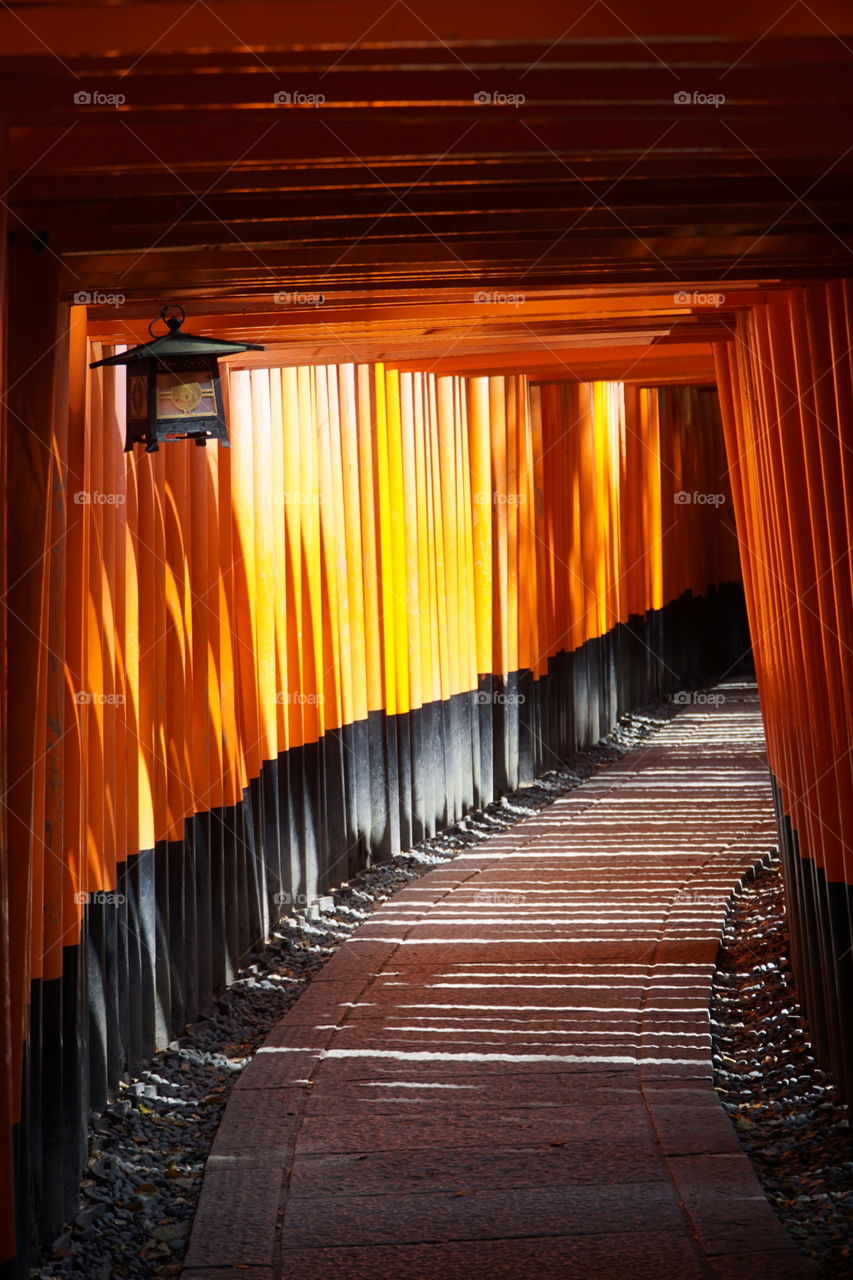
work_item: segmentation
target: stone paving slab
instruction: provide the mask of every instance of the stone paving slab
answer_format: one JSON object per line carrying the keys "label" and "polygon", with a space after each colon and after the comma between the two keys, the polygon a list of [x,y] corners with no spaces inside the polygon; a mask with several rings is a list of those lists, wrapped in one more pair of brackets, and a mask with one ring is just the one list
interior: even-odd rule
{"label": "stone paving slab", "polygon": [[253,1280],[523,1280],[526,1276],[613,1280],[801,1280],[814,1275],[772,1212],[714,1092],[708,1004],[727,900],[734,886],[764,860],[776,837],[756,696],[739,689],[718,707],[688,708],[652,740],[524,823],[437,869],[390,898],[334,956],[239,1077],[211,1154],[184,1272],[185,1280],[241,1275]]}
{"label": "stone paving slab", "polygon": [[711,1256],[708,1260],[713,1280],[803,1280],[815,1274],[802,1257],[791,1252],[790,1247],[781,1250],[751,1251],[744,1253],[723,1255],[718,1257]]}
{"label": "stone paving slab", "polygon": [[767,1208],[767,1202],[750,1164],[741,1153],[733,1154],[709,1154],[668,1157],[667,1164],[677,1190],[706,1254],[711,1255],[733,1254],[753,1250],[771,1251],[783,1248],[788,1237],[776,1214],[760,1212]]}
{"label": "stone paving slab", "polygon": [[225,1268],[213,1268],[205,1266],[199,1268],[195,1267],[190,1268],[184,1267],[181,1273],[185,1280],[224,1280],[228,1275],[237,1274],[241,1280],[277,1280],[272,1268],[245,1266],[241,1265],[238,1271],[233,1272],[230,1264]]}
{"label": "stone paving slab", "polygon": [[[245,1266],[271,1267],[274,1258],[281,1191],[281,1165],[262,1168],[255,1166],[232,1168],[206,1167],[203,1194],[196,1213],[189,1248],[186,1256],[184,1274],[193,1269],[228,1265],[237,1273]],[[240,1206],[236,1212],[230,1206]]]}
{"label": "stone paving slab", "polygon": [[[323,1051],[319,1050],[297,1051],[292,1052],[278,1051],[259,1053],[240,1075],[232,1095],[248,1090],[276,1090],[300,1085],[315,1075],[322,1060],[320,1056]],[[265,1140],[263,1134],[254,1134],[252,1136]]]}
{"label": "stone paving slab", "polygon": [[400,1148],[540,1144],[544,1149],[552,1142],[575,1142],[582,1138],[599,1136],[631,1144],[634,1150],[654,1147],[648,1114],[639,1095],[634,1105],[565,1108],[544,1114],[541,1108],[490,1109],[446,1106],[444,1113],[386,1115],[373,1113],[347,1117],[345,1132],[340,1115],[305,1114],[299,1132],[299,1151],[308,1153],[326,1151],[386,1151]]}
{"label": "stone paving slab", "polygon": [[[230,1099],[214,1140],[209,1161],[223,1162],[221,1158],[239,1156],[244,1164],[248,1160],[254,1163],[277,1163],[281,1167],[288,1162],[300,1122],[305,1099],[305,1087],[247,1089],[234,1093]],[[248,1133],[265,1135],[263,1143],[247,1146],[246,1137]]]}
{"label": "stone paving slab", "polygon": [[392,1184],[399,1193],[426,1191],[457,1193],[478,1190],[610,1182],[666,1182],[667,1175],[652,1142],[626,1144],[622,1137],[597,1135],[560,1142],[551,1139],[530,1148],[510,1144],[513,1134],[506,1134],[503,1145],[469,1148],[420,1148],[377,1152],[301,1155],[294,1164],[289,1184],[289,1196],[308,1196],[383,1193]]}
{"label": "stone paving slab", "polygon": [[[599,1076],[604,1066],[623,1070],[627,1079],[631,1079],[636,1087],[637,1066],[627,1061],[622,1064],[604,1063],[596,1055],[591,1062],[581,1063],[578,1057],[553,1053],[518,1055],[489,1053],[425,1051],[422,1058],[415,1052],[389,1052],[387,1057],[382,1056],[383,1051],[334,1049],[336,1057],[315,1055],[310,1061],[313,1067],[311,1077],[333,1088],[340,1082],[367,1079],[404,1080],[414,1082],[441,1077],[451,1081],[459,1077],[466,1078],[475,1069],[484,1081],[494,1077],[504,1078],[509,1075],[521,1075],[534,1078],[539,1074],[547,1077],[557,1071],[573,1070],[580,1079],[586,1072],[593,1077]],[[299,1062],[307,1061],[307,1055],[299,1055]],[[271,1067],[268,1078],[272,1079],[275,1073]]]}
{"label": "stone paving slab", "polygon": [[667,1156],[714,1154],[741,1155],[742,1149],[732,1125],[716,1101],[704,1092],[688,1106],[660,1104],[651,1101],[647,1098],[660,1149]]}
{"label": "stone paving slab", "polygon": [[[311,1089],[304,1108],[304,1115],[332,1112],[345,1115],[352,1114],[352,1109],[387,1110],[399,1115],[402,1107],[432,1107],[444,1111],[448,1108],[447,1096],[459,1093],[464,1104],[488,1108],[507,1108],[524,1103],[541,1107],[564,1107],[570,1111],[578,1106],[637,1104],[636,1074],[628,1068],[618,1072],[563,1076],[552,1073],[503,1072],[497,1075],[470,1075],[470,1071],[451,1075],[426,1070],[417,1080],[378,1076],[375,1072],[364,1072],[361,1078],[335,1077],[333,1089]],[[686,1093],[683,1089],[677,1093],[667,1090],[663,1095],[668,1103]],[[684,1106],[695,1106],[690,1094]]]}
{"label": "stone paving slab", "polygon": [[611,1233],[617,1237],[639,1231],[651,1220],[662,1230],[683,1231],[682,1214],[669,1182],[619,1183],[488,1190],[469,1188],[462,1193],[438,1194],[428,1192],[412,1195],[391,1188],[387,1194],[367,1196],[351,1195],[312,1198],[290,1197],[282,1230],[292,1249],[369,1244],[439,1242],[448,1239],[468,1240],[527,1237],[533,1222],[539,1235],[578,1235]]}
{"label": "stone paving slab", "polygon": [[352,936],[343,943],[341,947],[312,980],[312,985],[322,982],[354,979],[362,975],[370,975],[379,970],[388,962],[397,949],[397,943],[386,943],[371,941],[368,937]]}
{"label": "stone paving slab", "polygon": [[[296,1250],[285,1255],[280,1280],[300,1280],[308,1275],[316,1280],[400,1280],[400,1276],[420,1280],[587,1280],[707,1280],[708,1275],[686,1242],[663,1233],[639,1233],[620,1237],[617,1244],[611,1235],[489,1240],[480,1241],[474,1247],[469,1243]],[[187,1280],[209,1280],[191,1273]],[[784,1275],[781,1280],[795,1280]]]}
{"label": "stone paving slab", "polygon": [[[520,965],[546,963],[560,960],[564,963],[617,962],[626,958],[637,961],[649,960],[660,944],[652,937],[637,942],[627,939],[618,944],[615,940],[599,941],[590,938],[579,942],[576,936],[545,939],[530,938],[505,940],[500,944],[501,959]],[[495,945],[482,938],[464,943],[453,939],[441,941],[438,937],[431,942],[425,940],[399,945],[393,956],[393,968],[400,970],[410,966],[425,969],[432,965],[470,962],[473,954],[485,958]],[[703,960],[713,966],[718,950],[718,942],[715,937],[705,943],[670,943],[665,946],[663,958],[673,963]]]}

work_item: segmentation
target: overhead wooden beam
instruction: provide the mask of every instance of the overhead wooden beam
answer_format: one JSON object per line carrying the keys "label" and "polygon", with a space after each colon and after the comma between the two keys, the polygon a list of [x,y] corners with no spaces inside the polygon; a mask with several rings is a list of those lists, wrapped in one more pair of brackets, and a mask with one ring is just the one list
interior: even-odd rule
{"label": "overhead wooden beam", "polygon": [[[784,287],[777,281],[726,282],[721,311],[716,306],[721,287],[719,281],[693,280],[674,288],[621,285],[605,290],[600,284],[584,291],[538,287],[523,294],[523,301],[509,303],[472,289],[386,290],[367,288],[325,294],[323,302],[292,294],[276,303],[274,293],[256,297],[234,295],[224,299],[195,298],[192,329],[213,336],[239,325],[244,333],[260,329],[286,337],[319,321],[337,328],[385,325],[397,331],[406,326],[429,332],[447,324],[488,323],[492,328],[506,317],[532,327],[558,319],[578,333],[600,331],[621,324],[635,332],[644,321],[653,324],[664,318],[681,328],[685,317],[693,317],[698,324],[704,323],[710,305],[718,322],[747,308],[764,304],[771,292]],[[143,341],[151,315],[151,302],[126,299],[120,306],[92,303],[87,308],[89,333],[101,342]]]}
{"label": "overhead wooden beam", "polygon": [[[422,45],[474,43],[482,40],[485,31],[496,48],[506,41],[540,41],[545,45],[568,38],[623,40],[635,33],[664,58],[674,37],[708,35],[708,18],[704,10],[661,0],[621,0],[618,13],[608,5],[580,6],[567,10],[564,0],[539,0],[534,10],[510,0],[492,0],[462,6],[455,0],[421,0],[416,9],[406,4],[356,3],[351,0],[279,0],[206,4],[202,11],[174,0],[136,5],[61,0],[36,6],[15,0],[0,10],[0,47],[9,55],[43,54],[46,47],[60,57],[89,52],[134,51],[234,50],[246,45],[261,52],[267,48],[326,47],[331,53],[351,47],[413,42]],[[827,29],[849,34],[850,12],[845,0],[822,0],[820,19],[805,5],[794,5],[780,13],[777,0],[752,0],[748,6],[737,0],[717,0],[713,27],[737,39],[760,40],[769,34],[792,36],[825,35]]]}
{"label": "overhead wooden beam", "polygon": [[690,279],[753,280],[758,275],[790,279],[849,271],[850,253],[843,239],[824,229],[810,236],[767,235],[761,236],[652,237],[641,241],[632,236],[577,240],[569,236],[536,244],[529,241],[443,239],[425,233],[423,241],[400,244],[319,247],[270,243],[247,248],[235,238],[234,245],[181,251],[75,255],[67,256],[62,288],[66,299],[83,290],[121,293],[126,298],[227,297],[290,290],[310,292],[357,287],[459,287],[524,291],[542,284],[552,287],[647,281],[656,289],[668,273],[676,292]]}
{"label": "overhead wooden beam", "polygon": [[[71,252],[128,250],[222,243],[300,240],[303,244],[369,238],[375,241],[400,236],[447,235],[558,236],[569,230],[578,238],[630,228],[642,238],[667,233],[693,237],[711,222],[725,235],[761,235],[770,224],[776,232],[809,234],[820,221],[840,233],[853,231],[853,176],[844,185],[850,190],[847,199],[814,199],[802,205],[785,192],[761,205],[721,202],[714,207],[690,202],[632,204],[624,198],[596,203],[589,193],[566,192],[494,193],[468,189],[450,192],[416,190],[399,199],[387,191],[300,197],[212,194],[201,200],[188,194],[166,201],[137,202],[112,198],[92,206],[15,205],[11,226],[49,228],[56,251]],[[630,192],[635,201],[641,192]]]}
{"label": "overhead wooden beam", "polygon": [[[155,71],[147,59],[119,58],[93,68],[83,59],[68,68],[55,61],[33,76],[20,58],[0,79],[0,108],[16,125],[51,117],[64,121],[121,112],[134,117],[178,111],[191,112],[241,110],[253,115],[274,110],[290,116],[317,106],[331,114],[364,109],[398,111],[427,107],[438,111],[495,113],[503,104],[523,117],[533,111],[620,112],[629,104],[638,112],[658,114],[676,107],[697,115],[707,106],[713,113],[724,106],[726,116],[785,113],[850,101],[849,55],[838,42],[829,58],[818,63],[797,62],[792,48],[783,60],[789,65],[756,65],[745,45],[730,60],[716,52],[691,61],[681,49],[669,65],[646,54],[639,60],[636,46],[627,46],[618,57],[535,61],[541,54],[531,50],[527,60],[506,50],[499,61],[482,62],[482,51],[466,64],[444,52],[441,66],[435,60],[401,66],[409,57],[402,49],[383,65],[380,58],[356,67],[344,62],[330,69],[327,53],[324,64],[270,56],[225,70],[213,58],[189,59],[184,55]],[[688,92],[684,104],[673,100],[679,89]],[[786,94],[780,96],[780,81],[787,71]]]}
{"label": "overhead wooden beam", "polygon": [[[779,194],[781,181],[817,199],[834,193],[839,173],[849,178],[845,160],[818,179],[796,158],[776,157],[772,174],[751,155],[679,155],[676,174],[672,156],[652,152],[644,158],[642,172],[627,171],[624,159],[616,157],[582,157],[573,162],[571,174],[554,156],[541,152],[490,157],[455,153],[428,162],[419,157],[372,157],[370,173],[356,156],[308,160],[283,166],[250,157],[224,172],[200,157],[176,174],[150,155],[145,163],[113,172],[94,168],[98,158],[93,155],[88,172],[62,173],[62,206],[73,210],[80,203],[102,211],[103,192],[118,200],[150,201],[188,196],[186,184],[197,193],[297,196],[303,193],[337,193],[344,199],[354,192],[394,192],[469,189],[476,187],[485,192],[503,190],[588,190],[590,201],[609,188],[611,205],[641,186],[651,202],[679,201],[686,193],[710,205],[735,199],[760,203]],[[13,177],[15,207],[56,206],[57,179],[35,171]],[[821,163],[820,139],[808,160],[812,169]]]}
{"label": "overhead wooden beam", "polygon": [[106,115],[74,115],[55,123],[13,128],[10,135],[10,166],[14,172],[62,173],[128,172],[138,165],[180,171],[201,161],[225,171],[241,163],[284,165],[296,162],[357,162],[369,180],[373,163],[379,159],[423,158],[422,176],[428,177],[431,164],[451,153],[466,159],[513,160],[521,153],[552,159],[555,181],[571,179],[574,162],[597,155],[620,155],[623,174],[655,149],[663,149],[673,166],[673,156],[707,149],[724,159],[752,154],[755,176],[765,176],[779,154],[791,159],[823,155],[838,162],[850,144],[845,115],[815,108],[790,113],[722,118],[710,108],[688,116],[671,103],[656,110],[623,103],[608,111],[592,107],[566,111],[532,108],[523,115],[503,108],[488,113],[437,108],[432,114],[415,108],[372,112],[368,109],[235,112],[226,122],[215,114],[200,120],[198,112],[139,118],[123,110]]}

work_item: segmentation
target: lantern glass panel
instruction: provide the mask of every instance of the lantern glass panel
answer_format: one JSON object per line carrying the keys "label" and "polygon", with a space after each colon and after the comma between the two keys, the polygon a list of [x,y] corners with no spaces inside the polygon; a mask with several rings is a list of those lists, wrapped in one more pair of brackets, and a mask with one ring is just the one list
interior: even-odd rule
{"label": "lantern glass panel", "polygon": [[206,369],[179,373],[169,372],[158,372],[156,379],[156,416],[159,421],[182,421],[219,416],[220,410],[217,400],[215,383]]}
{"label": "lantern glass panel", "polygon": [[147,371],[135,373],[128,371],[127,382],[127,413],[128,421],[146,422],[148,417],[148,378]]}

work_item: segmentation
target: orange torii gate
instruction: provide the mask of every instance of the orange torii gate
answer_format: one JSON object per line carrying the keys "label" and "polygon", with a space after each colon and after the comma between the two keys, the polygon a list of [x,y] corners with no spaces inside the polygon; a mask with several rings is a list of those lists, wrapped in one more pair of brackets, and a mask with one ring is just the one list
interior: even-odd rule
{"label": "orange torii gate", "polygon": [[[470,377],[355,364],[230,369],[231,450],[164,446],[157,455],[123,454],[123,370],[84,371],[104,348],[87,340],[85,309],[56,334],[69,394],[46,395],[33,422],[45,444],[34,472],[29,432],[8,447],[17,500],[8,514],[34,530],[15,545],[28,596],[15,595],[13,720],[35,707],[38,738],[10,737],[8,766],[21,821],[10,833],[15,901],[29,906],[10,915],[11,1009],[6,1133],[28,1122],[21,1112],[23,1051],[37,1025],[44,1061],[29,1060],[28,1108],[53,1106],[63,1079],[79,1081],[74,1110],[101,1104],[126,1068],[169,1040],[233,975],[242,955],[270,930],[283,895],[315,896],[373,860],[388,857],[601,735],[628,704],[686,684],[689,671],[723,666],[742,655],[725,626],[738,569],[735,541],[715,505],[681,504],[675,495],[709,487],[729,502],[713,388],[651,389],[612,383],[532,383],[521,374]],[[81,1153],[48,1126],[30,1157],[45,1187],[44,1208],[62,1204],[65,1167]],[[23,368],[12,406],[22,416],[36,375]],[[58,1052],[58,1018],[77,1020],[78,1033]]]}

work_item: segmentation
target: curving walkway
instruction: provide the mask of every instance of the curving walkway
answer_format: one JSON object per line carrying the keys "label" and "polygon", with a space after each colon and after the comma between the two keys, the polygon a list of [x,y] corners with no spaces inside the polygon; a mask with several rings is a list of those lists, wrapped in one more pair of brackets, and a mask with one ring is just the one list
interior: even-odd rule
{"label": "curving walkway", "polygon": [[791,1280],[812,1275],[770,1209],[713,1090],[708,1004],[720,929],[731,888],[764,858],[776,836],[755,687],[733,683],[720,686],[723,703],[689,706],[647,745],[603,770],[539,815],[401,890],[340,950],[272,1034],[238,1081],[212,1151],[183,1276],[188,1280],[238,1276],[245,1280],[521,1280],[525,1277],[622,1280]]}

